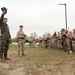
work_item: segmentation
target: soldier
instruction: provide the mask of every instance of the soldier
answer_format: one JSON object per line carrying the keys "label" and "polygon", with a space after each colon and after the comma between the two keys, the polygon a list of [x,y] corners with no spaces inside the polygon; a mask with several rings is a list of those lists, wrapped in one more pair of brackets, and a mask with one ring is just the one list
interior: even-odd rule
{"label": "soldier", "polygon": [[35,47],[36,45],[36,41],[35,37],[31,38],[33,39],[32,42],[32,47]]}
{"label": "soldier", "polygon": [[72,51],[72,32],[70,30],[68,34],[66,34],[67,38],[66,39],[67,49],[68,53],[71,49]]}
{"label": "soldier", "polygon": [[61,43],[61,36],[62,38],[61,32],[58,32],[57,39],[57,48],[61,49],[62,48]]}
{"label": "soldier", "polygon": [[53,47],[57,47],[57,34],[58,33],[54,32],[53,37]]}
{"label": "soldier", "polygon": [[74,52],[75,50],[75,29],[73,29],[73,32],[72,39],[73,37],[72,41],[72,45]]}
{"label": "soldier", "polygon": [[62,41],[61,43],[64,50],[66,53],[67,43],[66,39],[67,40],[68,31],[65,30],[62,34],[62,39],[61,37]]}
{"label": "soldier", "polygon": [[[2,27],[2,40],[3,38],[1,46],[3,51],[4,50],[3,54],[4,52],[4,58],[5,60],[9,60],[9,58],[7,58],[7,54],[9,47],[9,45],[11,41],[11,37],[8,25],[7,24],[8,19],[6,18],[4,18],[3,21],[3,25],[5,28]],[[4,45],[4,46],[3,47],[3,45]],[[4,47],[5,47],[5,48],[4,49]]]}
{"label": "soldier", "polygon": [[32,37],[30,37],[28,38],[29,42],[29,47],[32,47],[33,40]]}
{"label": "soldier", "polygon": [[42,40],[42,44],[41,45],[43,49],[45,46],[45,39],[46,39],[45,35],[43,35]]}
{"label": "soldier", "polygon": [[43,37],[39,36],[38,41],[38,47],[41,47],[42,43],[42,38]]}
{"label": "soldier", "polygon": [[[9,60],[9,58],[7,56],[8,51],[9,47],[9,45],[11,38],[9,28],[7,23],[8,19],[3,17],[0,19],[3,21],[0,21],[1,33],[1,40],[0,38],[1,42],[0,54],[0,58],[3,59],[3,56],[5,60]],[[4,16],[6,14],[5,10],[1,11],[3,12],[2,16]]]}
{"label": "soldier", "polygon": [[20,24],[20,29],[17,33],[18,45],[18,49],[19,47],[18,51],[18,55],[20,55],[20,51],[22,51],[22,55],[24,56],[24,47],[25,39],[25,35],[23,30],[23,26],[21,25]]}
{"label": "soldier", "polygon": [[45,43],[46,45],[45,46],[46,48],[50,48],[50,41],[51,41],[50,37],[50,33],[48,33],[46,37]]}
{"label": "soldier", "polygon": [[3,57],[2,53],[3,51],[1,49],[1,39],[2,41],[1,36],[1,28],[4,16],[6,11],[2,11],[2,14],[0,20],[0,59],[4,58]]}

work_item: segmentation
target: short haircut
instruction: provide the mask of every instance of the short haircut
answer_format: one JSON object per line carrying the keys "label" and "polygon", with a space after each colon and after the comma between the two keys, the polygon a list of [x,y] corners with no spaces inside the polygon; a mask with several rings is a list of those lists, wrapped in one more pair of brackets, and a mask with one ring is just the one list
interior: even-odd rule
{"label": "short haircut", "polygon": [[23,25],[20,25],[20,27],[23,27]]}
{"label": "short haircut", "polygon": [[6,19],[8,18],[3,18]]}

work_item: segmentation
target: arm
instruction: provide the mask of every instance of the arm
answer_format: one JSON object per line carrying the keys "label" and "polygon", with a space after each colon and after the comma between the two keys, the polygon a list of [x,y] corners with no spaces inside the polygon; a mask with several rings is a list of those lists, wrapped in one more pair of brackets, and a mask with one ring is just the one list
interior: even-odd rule
{"label": "arm", "polygon": [[3,22],[4,14],[2,14],[0,19],[0,23],[2,23]]}
{"label": "arm", "polygon": [[19,30],[17,33],[17,39],[19,36]]}
{"label": "arm", "polygon": [[10,34],[9,26],[6,24],[6,28],[5,26],[6,30],[7,41],[8,43],[12,43],[12,38]]}
{"label": "arm", "polygon": [[9,33],[9,38],[11,38],[9,27],[7,24],[8,35]]}
{"label": "arm", "polygon": [[2,14],[0,19],[0,23],[4,22],[3,21],[4,16],[6,13],[5,9],[4,11],[3,9]]}

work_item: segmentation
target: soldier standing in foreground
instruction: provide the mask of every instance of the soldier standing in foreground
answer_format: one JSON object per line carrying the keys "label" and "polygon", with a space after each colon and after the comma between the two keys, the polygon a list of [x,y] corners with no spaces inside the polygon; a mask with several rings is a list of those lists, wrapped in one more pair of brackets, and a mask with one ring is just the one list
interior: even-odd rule
{"label": "soldier standing in foreground", "polygon": [[21,25],[20,24],[20,28],[18,32],[17,33],[18,45],[18,49],[19,47],[18,51],[18,55],[20,55],[20,51],[22,51],[22,55],[24,56],[24,47],[25,39],[25,35],[23,30],[23,26]]}
{"label": "soldier standing in foreground", "polygon": [[2,14],[0,20],[0,61],[3,57],[2,56],[1,44],[1,27],[3,20],[4,16],[6,11],[4,11],[6,10],[2,11]]}
{"label": "soldier standing in foreground", "polygon": [[6,18],[4,18],[4,16],[7,12],[7,10],[4,6],[4,8],[1,8],[2,12],[2,15],[0,21],[0,30],[1,28],[0,33],[1,31],[0,36],[0,41],[1,39],[0,46],[0,59],[3,59],[3,56],[5,60],[9,60],[9,58],[7,56],[8,51],[9,47],[9,45],[11,38],[9,28],[7,23],[8,19]]}

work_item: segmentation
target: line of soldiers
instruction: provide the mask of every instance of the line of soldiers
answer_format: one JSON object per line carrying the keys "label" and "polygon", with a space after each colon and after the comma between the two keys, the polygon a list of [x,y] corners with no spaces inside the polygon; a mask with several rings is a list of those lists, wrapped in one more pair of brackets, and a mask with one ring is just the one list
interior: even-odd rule
{"label": "line of soldiers", "polygon": [[43,37],[39,36],[40,37],[36,39],[36,38],[34,37],[30,38],[32,37],[28,38],[28,39],[30,46],[31,47],[35,47],[36,43],[38,43],[38,47],[43,47],[47,48],[54,47],[59,49],[63,49],[64,51],[68,51],[72,50],[75,51],[75,29],[72,30],[74,31],[67,31],[65,30],[64,32],[60,32],[56,33],[56,31],[52,36],[49,34],[48,33],[46,37],[45,34]]}

